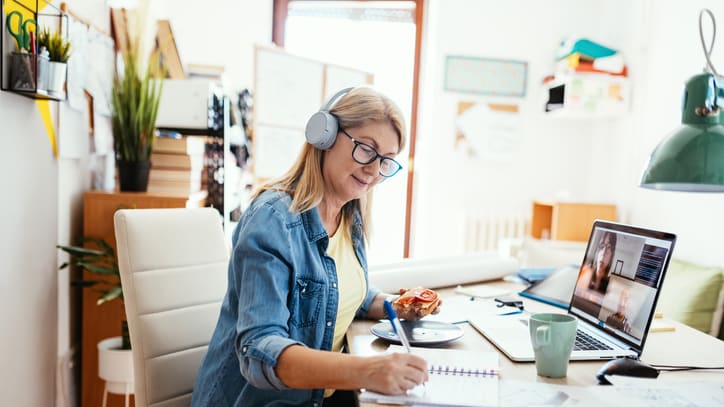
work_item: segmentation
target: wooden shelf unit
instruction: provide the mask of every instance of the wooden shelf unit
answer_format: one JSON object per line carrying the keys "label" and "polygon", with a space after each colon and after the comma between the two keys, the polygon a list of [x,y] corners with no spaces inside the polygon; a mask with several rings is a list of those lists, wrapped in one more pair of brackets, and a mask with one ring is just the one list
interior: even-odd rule
{"label": "wooden shelf unit", "polygon": [[[101,405],[104,385],[98,374],[98,356],[97,343],[104,339],[121,335],[121,321],[126,317],[122,302],[116,300],[100,305],[95,304],[99,296],[97,289],[82,289],[81,364],[81,407],[95,407]],[[103,239],[115,249],[116,247],[113,218],[115,212],[120,209],[167,208],[202,207],[205,203],[205,194],[198,194],[191,197],[158,195],[145,193],[123,192],[87,191],[83,198],[83,236]],[[123,395],[109,394],[107,406],[112,407],[125,405]],[[97,275],[84,271],[84,279],[97,279]]]}
{"label": "wooden shelf unit", "polygon": [[532,206],[531,233],[532,238],[574,241],[588,241],[593,221],[597,219],[615,221],[617,220],[616,205],[599,203],[549,202],[534,201]]}

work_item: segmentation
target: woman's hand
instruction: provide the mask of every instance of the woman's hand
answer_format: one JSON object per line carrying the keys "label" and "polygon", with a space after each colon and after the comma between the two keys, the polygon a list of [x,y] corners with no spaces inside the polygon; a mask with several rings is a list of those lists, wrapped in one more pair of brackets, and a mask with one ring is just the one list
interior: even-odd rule
{"label": "woman's hand", "polygon": [[[406,320],[418,320],[424,317],[424,315],[415,312],[414,309],[406,309],[400,306],[393,302],[392,305],[399,318],[402,318]],[[440,308],[444,300],[439,299],[437,303],[434,307],[430,314],[436,314],[440,312]],[[401,295],[408,291],[409,289],[400,288],[398,292]]]}
{"label": "woman's hand", "polygon": [[370,357],[360,373],[364,388],[380,393],[393,395],[402,394],[429,379],[427,368],[427,362],[422,358],[415,355],[403,353],[393,353],[380,356]]}

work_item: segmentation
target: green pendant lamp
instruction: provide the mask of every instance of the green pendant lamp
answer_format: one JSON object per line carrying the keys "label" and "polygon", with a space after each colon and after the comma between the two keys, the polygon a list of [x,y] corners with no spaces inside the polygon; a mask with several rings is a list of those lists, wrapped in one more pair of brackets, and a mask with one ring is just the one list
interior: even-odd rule
{"label": "green pendant lamp", "polygon": [[[710,60],[710,55],[713,48],[716,29],[714,17],[710,10],[705,9],[700,12],[699,21],[700,36],[707,61],[705,72],[694,76],[687,81],[683,97],[682,116],[682,125],[665,138],[651,154],[646,168],[643,174],[640,186],[645,188],[661,190],[693,192],[724,192],[724,111],[724,78],[718,75]],[[714,28],[711,46],[708,51],[703,39],[702,20],[704,13],[708,13],[712,20]]]}

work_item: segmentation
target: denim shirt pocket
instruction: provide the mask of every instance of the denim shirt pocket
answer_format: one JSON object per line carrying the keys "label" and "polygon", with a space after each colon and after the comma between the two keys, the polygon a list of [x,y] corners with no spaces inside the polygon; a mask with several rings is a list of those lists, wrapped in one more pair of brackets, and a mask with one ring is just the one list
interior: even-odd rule
{"label": "denim shirt pocket", "polygon": [[296,286],[294,292],[294,301],[293,310],[291,318],[293,324],[298,327],[306,327],[316,325],[322,305],[324,294],[324,283],[308,278],[300,278],[296,280]]}

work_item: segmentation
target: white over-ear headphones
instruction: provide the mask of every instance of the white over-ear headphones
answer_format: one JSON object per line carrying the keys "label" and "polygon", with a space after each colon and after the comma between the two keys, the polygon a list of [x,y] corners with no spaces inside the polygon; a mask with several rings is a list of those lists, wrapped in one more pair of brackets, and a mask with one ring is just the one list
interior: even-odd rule
{"label": "white over-ear headphones", "polygon": [[334,94],[320,110],[311,116],[307,123],[305,134],[307,142],[319,149],[326,150],[332,147],[335,142],[338,131],[338,121],[336,117],[328,112],[337,100],[355,88],[351,87],[341,90]]}

